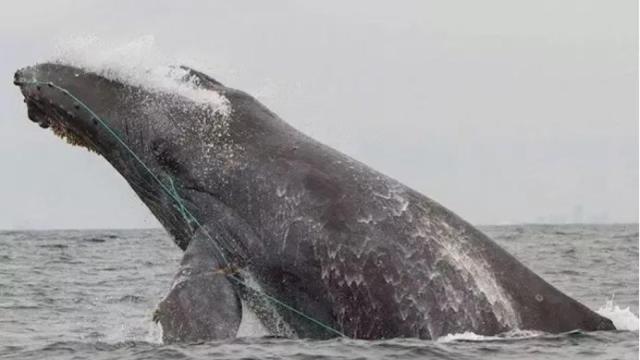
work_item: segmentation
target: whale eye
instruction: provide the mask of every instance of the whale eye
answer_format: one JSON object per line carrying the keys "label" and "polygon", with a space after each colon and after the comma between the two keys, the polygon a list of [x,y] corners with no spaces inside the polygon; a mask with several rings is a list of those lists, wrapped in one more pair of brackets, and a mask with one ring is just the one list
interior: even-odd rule
{"label": "whale eye", "polygon": [[157,139],[151,142],[151,150],[158,164],[165,170],[171,173],[176,174],[182,172],[183,168],[182,166],[175,156],[176,153],[174,148],[169,144],[165,141],[161,139]]}

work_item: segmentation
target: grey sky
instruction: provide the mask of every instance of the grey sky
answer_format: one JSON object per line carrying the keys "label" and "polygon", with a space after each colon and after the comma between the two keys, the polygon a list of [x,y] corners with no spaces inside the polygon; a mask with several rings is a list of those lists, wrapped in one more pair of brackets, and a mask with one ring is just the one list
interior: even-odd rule
{"label": "grey sky", "polygon": [[74,35],[93,34],[104,40],[125,42],[143,35],[155,35],[158,51],[192,61],[223,83],[253,93],[281,117],[302,130],[430,196],[473,223],[564,222],[636,222],[638,217],[638,74],[637,1],[538,0],[430,1],[251,1],[22,1],[5,4],[0,17],[0,72],[5,80],[0,83],[0,196],[0,229],[45,228],[157,227],[157,223],[119,175],[102,159],[80,148],[71,147],[28,121],[19,91],[10,82],[15,69],[52,56],[55,41]]}

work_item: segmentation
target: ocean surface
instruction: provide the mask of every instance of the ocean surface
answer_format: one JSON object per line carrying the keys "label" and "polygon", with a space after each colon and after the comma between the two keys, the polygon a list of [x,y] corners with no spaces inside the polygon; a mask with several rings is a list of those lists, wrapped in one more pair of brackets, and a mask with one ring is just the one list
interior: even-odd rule
{"label": "ocean surface", "polygon": [[185,345],[165,345],[161,343],[161,329],[151,321],[157,303],[168,290],[182,254],[163,230],[112,230],[10,231],[0,232],[0,358],[15,359],[362,359],[468,359],[479,358],[504,359],[638,359],[638,224],[628,225],[560,225],[486,226],[480,228],[550,283],[602,314],[611,318],[620,330],[610,332],[547,334],[528,331],[519,331],[492,337],[484,337],[470,333],[449,335],[435,340],[398,339],[379,341],[340,339],[321,341],[256,337],[249,325],[243,323],[242,337],[235,340]]}

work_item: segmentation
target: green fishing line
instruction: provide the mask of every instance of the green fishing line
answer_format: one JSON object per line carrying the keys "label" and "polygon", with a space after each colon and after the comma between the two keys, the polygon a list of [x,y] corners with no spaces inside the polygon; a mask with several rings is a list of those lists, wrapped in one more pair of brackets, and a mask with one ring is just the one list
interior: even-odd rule
{"label": "green fishing line", "polygon": [[[229,264],[222,249],[212,237],[207,230],[187,208],[182,199],[179,195],[172,178],[168,177],[168,185],[161,181],[160,177],[153,172],[144,162],[111,127],[86,104],[63,87],[59,86],[52,82],[30,81],[19,83],[24,84],[45,85],[58,90],[69,97],[90,114],[109,134],[113,136],[120,145],[130,154],[170,197],[175,202],[174,206],[183,218],[189,224],[195,224],[197,229],[203,229],[206,236],[212,241],[227,267]],[[298,315],[332,333],[341,337],[347,337],[344,333],[294,308],[272,296],[247,284],[244,280],[238,277],[234,274],[230,274],[226,276],[240,285],[267,299],[277,305]]]}

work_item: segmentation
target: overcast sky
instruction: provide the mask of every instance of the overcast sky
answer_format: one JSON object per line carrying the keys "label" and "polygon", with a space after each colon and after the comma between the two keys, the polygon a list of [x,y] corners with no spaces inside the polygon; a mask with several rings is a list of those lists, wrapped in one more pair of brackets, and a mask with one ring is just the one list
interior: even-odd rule
{"label": "overcast sky", "polygon": [[51,228],[109,228],[154,227],[159,225],[121,177],[103,159],[80,148],[73,148],[29,121],[19,90],[10,83],[15,69],[51,57],[56,42],[72,36],[93,34],[104,40],[123,43],[147,35],[154,35],[158,52],[192,60],[224,84],[250,92],[292,125],[426,194],[473,223],[490,224],[534,222],[638,222],[638,74],[637,1],[540,0],[398,1],[138,1],[22,1],[5,2],[0,17],[0,142],[0,229]]}

